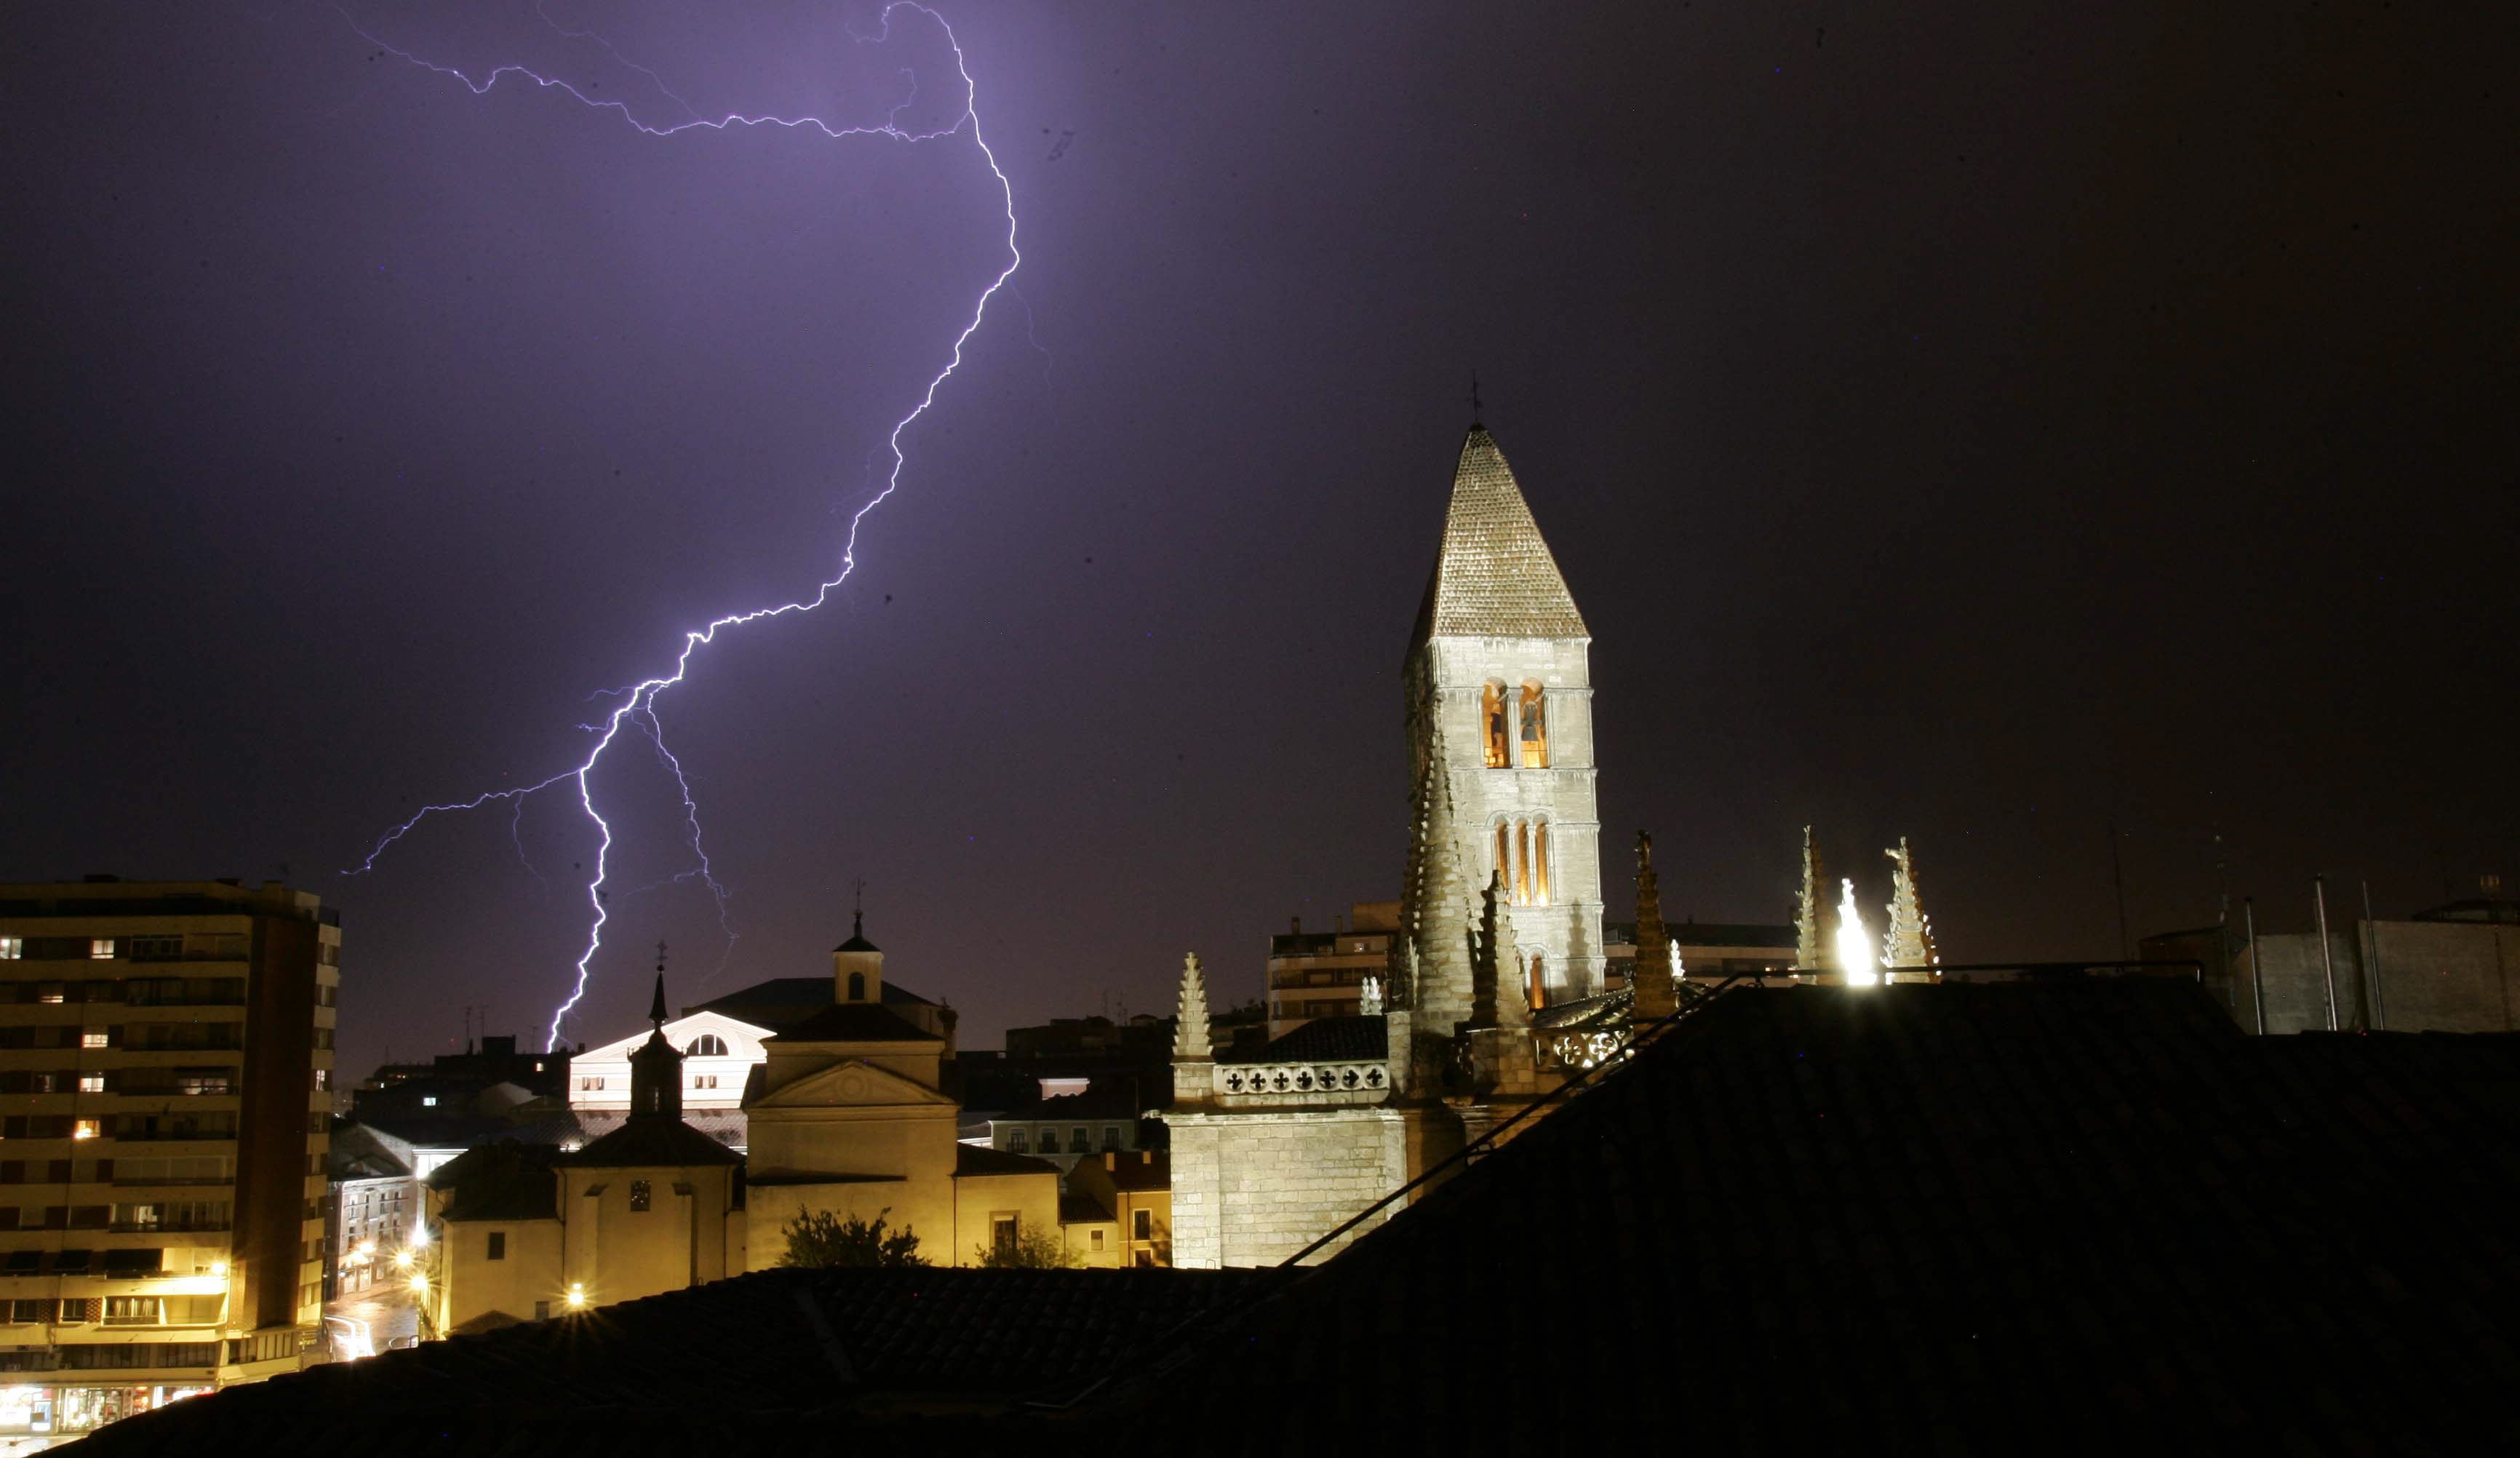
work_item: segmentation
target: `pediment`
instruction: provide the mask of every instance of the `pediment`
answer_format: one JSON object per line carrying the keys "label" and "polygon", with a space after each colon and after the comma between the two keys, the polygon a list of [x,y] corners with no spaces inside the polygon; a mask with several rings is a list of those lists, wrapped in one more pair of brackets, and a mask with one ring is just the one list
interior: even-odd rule
{"label": "pediment", "polygon": [[861,1060],[849,1059],[812,1072],[749,1103],[752,1110],[852,1107],[882,1107],[912,1105],[957,1107],[958,1100],[905,1076]]}

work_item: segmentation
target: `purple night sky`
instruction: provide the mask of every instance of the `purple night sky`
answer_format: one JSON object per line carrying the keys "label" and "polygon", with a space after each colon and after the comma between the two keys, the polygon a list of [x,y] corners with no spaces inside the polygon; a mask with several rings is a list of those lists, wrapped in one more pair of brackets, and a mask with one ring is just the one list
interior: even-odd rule
{"label": "purple night sky", "polygon": [[[1221,1001],[1256,994],[1267,934],[1397,891],[1405,789],[1398,674],[1477,369],[1495,428],[1593,627],[1610,915],[1627,914],[1628,837],[1649,827],[1674,918],[1783,920],[1803,823],[1876,906],[1904,832],[1949,960],[2114,954],[2109,825],[2119,826],[2135,934],[2211,921],[2219,888],[2259,897],[2264,925],[2307,926],[2312,873],[2367,879],[2384,915],[2472,893],[2478,872],[2520,873],[2509,735],[2515,295],[2507,49],[2412,6],[1682,3],[1631,7],[939,4],[976,80],[979,120],[1012,184],[1024,260],[905,447],[901,490],[864,520],[855,573],[823,610],[730,630],[658,704],[741,934],[728,961],[669,773],[628,729],[594,778],[616,831],[608,935],[575,1034],[608,1040],[636,1022],[653,940],[672,942],[674,998],[825,969],[857,878],[897,980],[964,1009],[967,1046],[1050,1015],[1167,1009],[1182,950],[1199,949]],[[473,72],[528,64],[658,127],[742,111],[917,130],[953,124],[961,85],[937,25],[874,4],[283,4],[34,7],[15,17],[8,74],[9,549],[0,878],[284,876],[344,910],[343,1069],[453,1047],[471,1003],[493,1029],[535,1035],[571,980],[595,839],[568,788],[420,827],[360,879],[338,874],[419,806],[543,780],[584,758],[605,690],[669,671],[684,629],[814,592],[891,463],[885,446],[1007,258],[1003,195],[968,133],[922,144],[766,127],[659,136],[517,76],[479,95],[361,36]]]}

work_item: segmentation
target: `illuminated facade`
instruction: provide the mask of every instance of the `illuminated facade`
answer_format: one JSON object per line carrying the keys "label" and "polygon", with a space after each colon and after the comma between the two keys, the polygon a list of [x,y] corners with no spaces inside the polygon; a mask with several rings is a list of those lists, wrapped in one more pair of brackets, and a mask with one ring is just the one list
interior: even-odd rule
{"label": "illuminated facade", "polygon": [[903,1005],[885,997],[882,953],[864,936],[862,925],[834,952],[829,1005],[767,1040],[760,1086],[745,1099],[749,1140],[747,1185],[750,1261],[774,1265],[785,1249],[785,1227],[801,1209],[875,1220],[917,1234],[922,1256],[939,1265],[976,1264],[980,1251],[1012,1247],[1029,1231],[1053,1231],[1059,1220],[1058,1169],[1041,1159],[959,1142],[960,1099],[948,1089],[953,1044],[950,1011],[922,1002]]}
{"label": "illuminated facade", "polygon": [[1404,670],[1413,785],[1439,754],[1450,781],[1459,831],[1467,843],[1464,867],[1474,887],[1503,878],[1521,967],[1516,975],[1541,1002],[1555,1002],[1602,991],[1605,965],[1588,628],[1503,454],[1486,430],[1473,426],[1461,452],[1439,549]]}
{"label": "illuminated facade", "polygon": [[0,1435],[76,1433],[197,1390],[296,1370],[319,1331],[339,930],[337,913],[281,884],[136,883],[94,877],[83,883],[0,886]]}
{"label": "illuminated facade", "polygon": [[[766,1061],[763,1042],[773,1031],[706,1008],[662,1025],[661,1035],[684,1055],[682,1067],[682,1107],[688,1111],[740,1110],[749,1071]],[[652,1035],[636,1034],[577,1054],[571,1061],[567,1104],[574,1113],[620,1113],[631,1109],[632,1057]]]}
{"label": "illuminated facade", "polygon": [[740,1156],[682,1120],[685,1053],[666,1037],[663,976],[660,968],[651,1012],[652,1033],[630,1056],[627,1115],[621,1126],[574,1151],[498,1142],[472,1149],[428,1179],[432,1230],[428,1241],[398,1255],[397,1266],[424,1301],[426,1335],[438,1337],[624,1301],[720,1279],[746,1268]]}
{"label": "illuminated facade", "polygon": [[1365,982],[1384,974],[1399,922],[1398,901],[1354,903],[1346,925],[1328,932],[1306,933],[1298,922],[1289,933],[1272,937],[1266,972],[1267,1035],[1274,1040],[1314,1018],[1356,1015],[1364,1011]]}
{"label": "illuminated facade", "polygon": [[[1604,992],[1607,953],[1602,922],[1588,629],[1501,450],[1476,424],[1462,443],[1434,568],[1403,668],[1412,796],[1404,886],[1372,989],[1358,967],[1354,1006],[1273,1022],[1286,1029],[1263,1046],[1217,1051],[1209,1036],[1204,980],[1194,959],[1185,968],[1170,1112],[1174,1263],[1197,1267],[1274,1263],[1296,1255],[1553,1086],[1614,1020],[1625,1021],[1627,996]],[[1305,1256],[1324,1259],[1388,1212]]]}

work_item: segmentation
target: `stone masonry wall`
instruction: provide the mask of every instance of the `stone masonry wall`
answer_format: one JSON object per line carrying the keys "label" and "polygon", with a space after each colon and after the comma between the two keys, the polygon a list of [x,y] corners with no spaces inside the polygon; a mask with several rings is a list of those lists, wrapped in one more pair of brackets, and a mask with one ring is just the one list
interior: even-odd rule
{"label": "stone masonry wall", "polygon": [[[1188,1267],[1274,1265],[1398,1188],[1408,1177],[1403,1118],[1388,1108],[1233,1115],[1174,1114],[1166,1117],[1171,1129],[1174,1265]],[[1386,1211],[1310,1259],[1324,1260],[1390,1213]]]}

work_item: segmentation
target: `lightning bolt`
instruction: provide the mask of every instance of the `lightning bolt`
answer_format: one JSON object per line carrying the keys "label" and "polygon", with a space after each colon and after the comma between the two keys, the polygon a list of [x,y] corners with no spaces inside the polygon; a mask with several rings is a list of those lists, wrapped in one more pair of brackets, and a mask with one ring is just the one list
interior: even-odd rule
{"label": "lightning bolt", "polygon": [[916,404],[891,427],[886,442],[892,459],[882,488],[851,515],[836,572],[807,597],[723,615],[685,633],[671,670],[601,696],[618,700],[598,722],[582,726],[598,736],[583,760],[535,784],[484,793],[467,800],[426,806],[382,836],[360,865],[341,874],[358,876],[374,869],[380,856],[429,817],[476,809],[573,782],[579,806],[601,837],[593,876],[585,887],[591,918],[569,994],[553,1013],[546,1049],[560,1046],[562,1022],[584,996],[608,920],[605,888],[614,834],[594,797],[590,778],[626,724],[636,721],[673,776],[682,797],[699,875],[711,890],[733,946],[724,887],[715,877],[702,846],[698,807],[682,764],[666,747],[654,706],[660,694],[682,682],[697,651],[713,643],[720,631],[820,609],[854,570],[860,524],[899,488],[906,461],[901,437],[932,408],[942,385],[963,366],[965,346],[984,322],[989,304],[1021,265],[1011,183],[982,134],[976,107],[976,84],[951,26],[940,14],[916,0],[894,0],[882,10],[878,34],[851,38],[878,45],[890,37],[895,13],[909,10],[934,23],[942,33],[964,91],[965,105],[949,126],[922,132],[904,129],[897,118],[917,99],[917,78],[905,70],[911,94],[889,109],[882,124],[835,126],[817,117],[728,113],[714,120],[701,116],[648,68],[629,62],[592,30],[568,31],[543,18],[566,37],[591,39],[623,64],[647,75],[660,93],[682,106],[691,118],[660,127],[642,121],[624,102],[594,98],[565,81],[520,65],[502,65],[477,77],[457,68],[433,63],[370,33],[342,11],[344,23],[382,52],[435,73],[455,78],[477,97],[509,75],[562,93],[592,109],[612,111],[640,133],[662,138],[697,129],[723,131],[763,127],[817,130],[834,140],[873,136],[910,145],[955,137],[967,130],[1000,187],[1004,207],[1008,262],[975,299],[968,319],[954,338],[946,364],[928,380]]}

